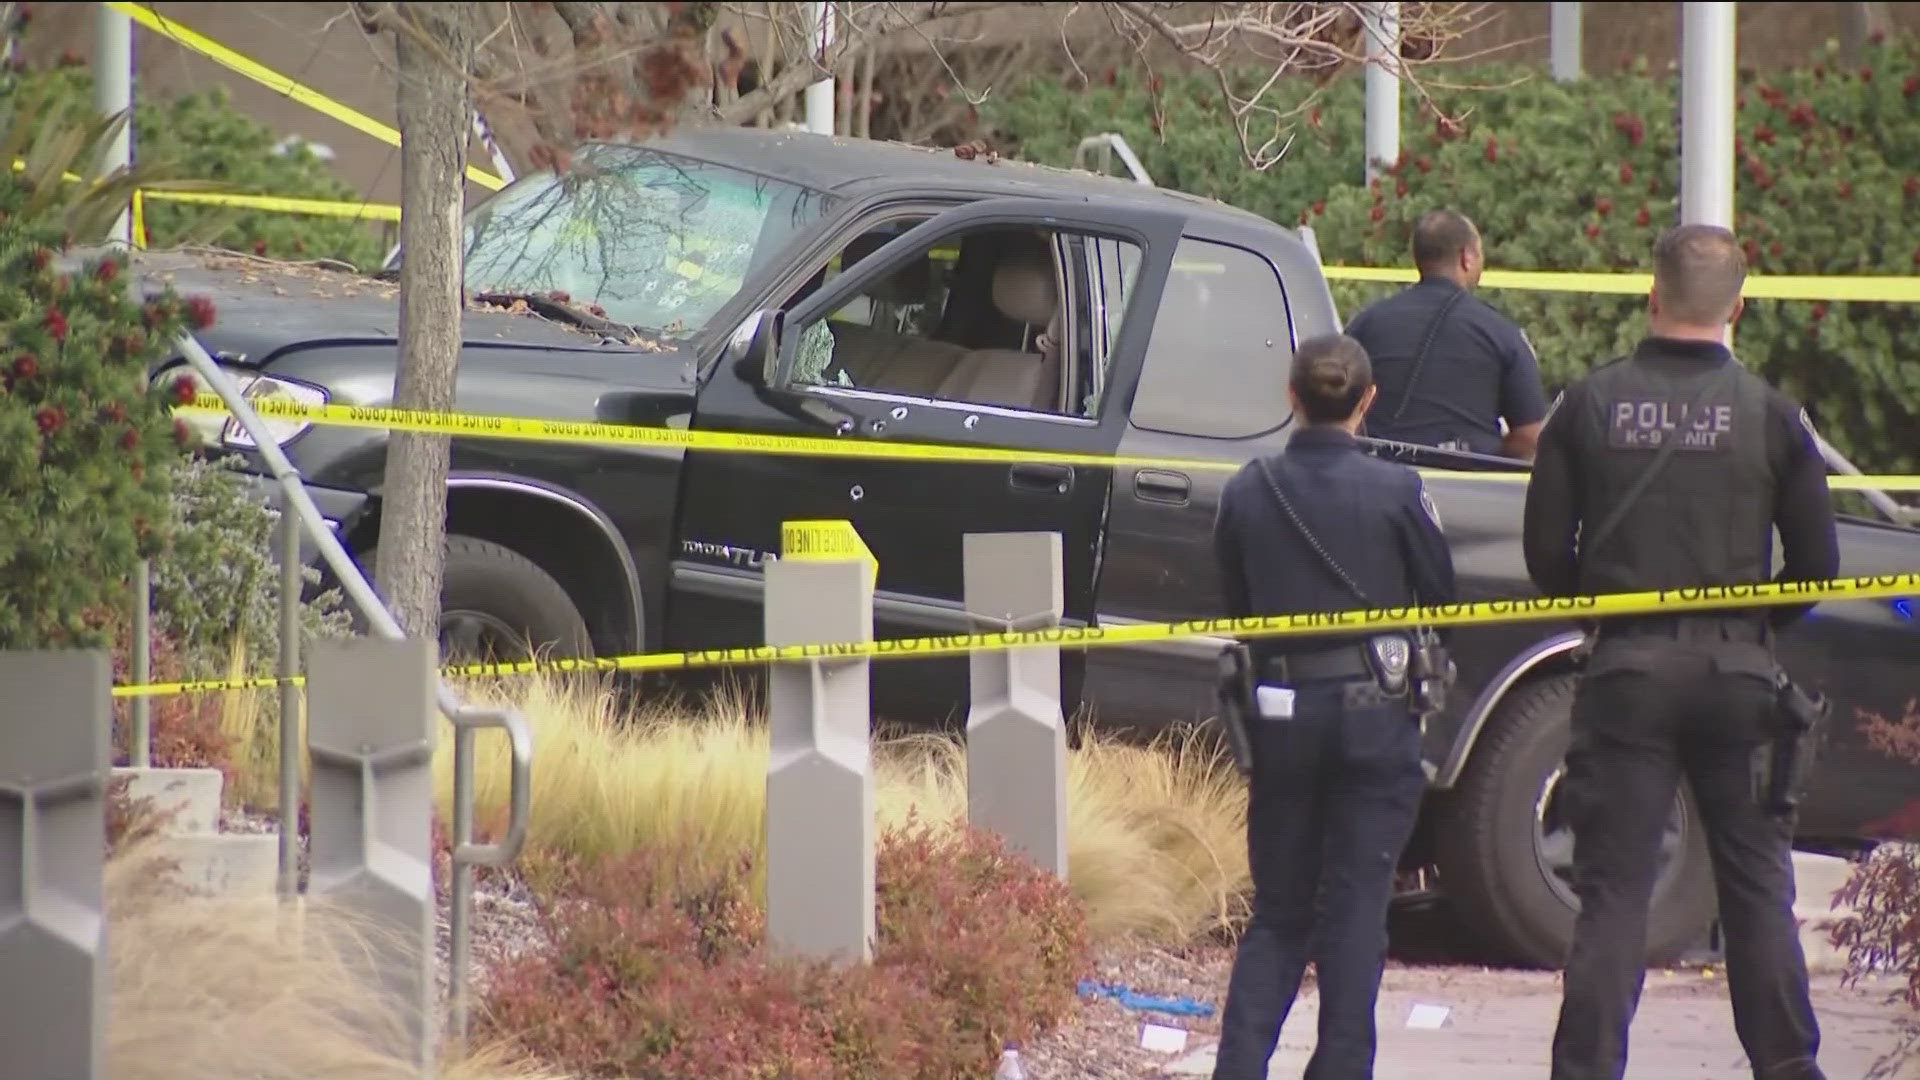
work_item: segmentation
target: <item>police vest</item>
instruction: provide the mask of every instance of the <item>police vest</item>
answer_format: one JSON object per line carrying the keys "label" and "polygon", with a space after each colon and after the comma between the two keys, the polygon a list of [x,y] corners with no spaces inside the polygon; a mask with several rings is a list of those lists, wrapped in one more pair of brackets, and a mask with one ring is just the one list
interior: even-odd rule
{"label": "police vest", "polygon": [[1741,367],[1728,374],[1719,364],[1702,364],[1682,375],[1670,375],[1630,358],[1600,368],[1590,376],[1581,465],[1583,529],[1596,530],[1654,460],[1665,440],[1678,440],[1678,446],[1598,551],[1579,548],[1582,591],[1600,593],[1761,582],[1768,579],[1774,484],[1768,450],[1770,392],[1765,383]]}

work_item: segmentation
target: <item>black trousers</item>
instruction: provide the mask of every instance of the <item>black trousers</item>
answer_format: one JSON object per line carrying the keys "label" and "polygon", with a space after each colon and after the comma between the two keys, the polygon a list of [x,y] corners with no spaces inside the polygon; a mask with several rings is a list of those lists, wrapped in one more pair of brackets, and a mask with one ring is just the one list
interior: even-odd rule
{"label": "black trousers", "polygon": [[1309,958],[1316,966],[1320,1008],[1316,1049],[1306,1071],[1307,1080],[1364,1080],[1372,1075],[1376,1043],[1374,1011],[1386,952],[1386,917],[1396,866],[1415,822],[1426,780],[1420,762],[1419,727],[1403,700],[1348,708],[1341,682],[1306,682],[1298,686],[1293,720],[1260,721],[1252,736],[1255,762],[1250,791],[1247,838],[1254,886],[1253,912],[1233,964],[1214,1076],[1218,1080],[1264,1080],[1282,1025],[1296,998]]}
{"label": "black trousers", "polygon": [[1647,917],[1661,836],[1683,775],[1692,785],[1712,859],[1735,1024],[1756,1080],[1825,1080],[1815,1061],[1820,1038],[1795,921],[1790,822],[1764,814],[1753,796],[1751,763],[1754,750],[1775,728],[1771,650],[1749,631],[1744,640],[1716,620],[1704,620],[1665,630],[1602,633],[1576,693],[1565,782],[1574,837],[1575,886],[1582,904],[1565,973],[1563,1003],[1552,1047],[1552,1080],[1621,1080],[1627,1067],[1629,1029],[1643,988]]}

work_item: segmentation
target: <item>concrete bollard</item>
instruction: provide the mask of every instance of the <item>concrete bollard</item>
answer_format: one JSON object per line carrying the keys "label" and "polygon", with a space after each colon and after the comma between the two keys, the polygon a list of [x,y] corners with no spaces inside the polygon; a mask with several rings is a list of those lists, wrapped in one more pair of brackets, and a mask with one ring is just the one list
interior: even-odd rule
{"label": "concrete bollard", "polygon": [[308,736],[311,767],[311,895],[341,902],[363,920],[374,939],[368,952],[374,982],[391,1000],[408,1034],[408,1046],[393,1049],[410,1055],[425,1074],[432,1070],[438,1036],[434,1005],[435,901],[431,877],[432,757],[436,733],[436,646],[427,640],[358,639],[314,642],[308,674]]}
{"label": "concrete bollard", "polygon": [[[970,706],[967,729],[969,823],[1000,835],[1011,848],[1065,879],[1068,871],[1067,748],[1061,702],[1060,650],[1056,645],[974,652],[970,657]],[[1064,610],[1061,537],[1056,533],[967,534],[963,540],[965,608],[977,631],[1035,630],[1057,625]]]}
{"label": "concrete bollard", "polygon": [[[863,658],[773,663],[769,678],[770,755],[766,792],[768,943],[776,953],[811,959],[859,962],[870,961],[875,933],[875,815],[870,736],[870,660]],[[766,564],[765,632],[770,645],[872,640],[873,578],[865,560],[849,558],[824,561],[784,559]]]}
{"label": "concrete bollard", "polygon": [[105,796],[109,767],[110,669],[106,655],[96,651],[0,652],[0,815],[0,1064],[6,1076],[94,1080],[105,1075],[106,925],[104,914]]}

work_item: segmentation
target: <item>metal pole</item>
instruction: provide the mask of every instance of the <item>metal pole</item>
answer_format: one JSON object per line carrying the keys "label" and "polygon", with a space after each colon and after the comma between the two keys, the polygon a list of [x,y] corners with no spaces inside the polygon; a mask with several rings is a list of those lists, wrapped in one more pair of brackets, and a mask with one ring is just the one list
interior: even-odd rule
{"label": "metal pole", "polygon": [[[829,135],[834,134],[835,79],[829,76],[807,86],[804,93],[806,126],[809,131]],[[818,2],[810,4],[809,28],[815,49],[814,56],[823,67],[828,63],[835,34],[833,3]]]}
{"label": "metal pole", "polygon": [[1681,122],[1682,177],[1681,182],[1681,223],[1711,224],[1731,229],[1734,215],[1735,107],[1735,4],[1730,2],[1687,2],[1683,4],[1683,36]]}
{"label": "metal pole", "polygon": [[[135,685],[147,685],[151,680],[151,596],[150,563],[143,559],[137,563],[134,573],[133,627],[129,646],[131,653],[131,678]],[[132,705],[132,733],[129,761],[134,768],[148,768],[151,764],[151,698],[143,694],[134,698]]]}
{"label": "metal pole", "polygon": [[279,890],[282,897],[291,898],[298,894],[299,817],[301,788],[300,762],[306,746],[301,736],[300,714],[303,704],[301,690],[290,681],[299,670],[300,638],[299,606],[302,587],[300,546],[301,526],[298,515],[287,509],[281,510],[281,560],[278,676],[283,680],[279,685],[280,755]]}
{"label": "metal pole", "polygon": [[1550,6],[1551,71],[1554,79],[1563,82],[1577,81],[1582,75],[1582,5],[1578,2],[1552,2]]}
{"label": "metal pole", "polygon": [[[454,1055],[463,1056],[468,1036],[468,987],[471,976],[471,910],[473,883],[472,864],[456,857],[451,865],[449,992],[450,1027]],[[475,730],[468,727],[456,727],[454,733],[455,744],[452,822],[452,844],[456,852],[472,843],[474,807],[473,803]]]}
{"label": "metal pole", "polygon": [[[130,17],[104,3],[96,4],[96,33],[94,71],[96,109],[103,118],[130,111],[132,106],[132,23]],[[131,115],[110,143],[101,164],[101,173],[107,174],[132,164],[132,124]],[[131,208],[125,208],[116,220],[109,235],[110,241],[125,245],[131,244]]]}
{"label": "metal pole", "polygon": [[1365,130],[1366,178],[1370,182],[1385,168],[1398,160],[1400,149],[1399,83],[1398,74],[1400,39],[1399,3],[1395,2],[1373,2],[1366,6]]}

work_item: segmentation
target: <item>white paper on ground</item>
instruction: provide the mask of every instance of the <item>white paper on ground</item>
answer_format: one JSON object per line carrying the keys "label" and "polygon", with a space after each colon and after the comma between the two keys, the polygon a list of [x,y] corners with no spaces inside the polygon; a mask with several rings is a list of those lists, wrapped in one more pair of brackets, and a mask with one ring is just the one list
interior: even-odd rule
{"label": "white paper on ground", "polygon": [[1177,1053],[1183,1051],[1186,1045],[1188,1032],[1183,1029],[1149,1023],[1143,1025],[1140,1040],[1141,1048],[1167,1053]]}
{"label": "white paper on ground", "polygon": [[1422,1004],[1416,1004],[1411,1009],[1406,1024],[1407,1029],[1424,1030],[1438,1030],[1444,1025],[1450,1013],[1450,1009],[1445,1006]]}

